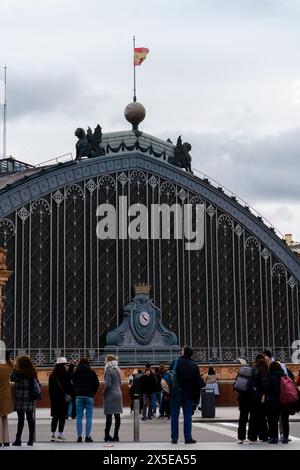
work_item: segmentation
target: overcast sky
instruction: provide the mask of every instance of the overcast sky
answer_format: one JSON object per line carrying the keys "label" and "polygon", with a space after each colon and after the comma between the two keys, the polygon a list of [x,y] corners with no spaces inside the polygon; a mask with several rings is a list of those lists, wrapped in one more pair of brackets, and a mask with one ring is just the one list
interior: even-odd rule
{"label": "overcast sky", "polygon": [[291,233],[300,241],[300,190],[299,185],[300,163],[300,1],[296,0],[104,0],[0,0],[0,66],[8,66],[8,138],[7,153],[27,162],[40,162],[74,150],[75,141],[74,130],[78,127],[95,127],[99,121],[106,133],[130,128],[123,116],[123,110],[132,97],[132,35],[136,34],[136,45],[150,48],[148,58],[137,70],[137,98],[146,106],[147,116],[140,130],[175,141],[179,133],[192,144],[193,166],[217,180],[254,206],[283,233]]}

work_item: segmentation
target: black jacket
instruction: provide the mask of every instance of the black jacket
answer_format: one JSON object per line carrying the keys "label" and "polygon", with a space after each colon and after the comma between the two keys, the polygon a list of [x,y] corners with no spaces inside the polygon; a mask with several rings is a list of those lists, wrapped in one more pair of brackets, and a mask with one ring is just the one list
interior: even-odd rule
{"label": "black jacket", "polygon": [[73,382],[76,396],[83,396],[94,397],[98,389],[99,385],[99,381],[97,376],[95,372],[86,364],[79,364],[76,369],[72,377]]}
{"label": "black jacket", "polygon": [[49,377],[49,384],[48,388],[51,405],[51,417],[62,417],[66,416],[67,412],[67,403],[65,397],[66,395],[70,395],[73,393],[73,389],[70,378],[69,374],[66,372],[62,374],[56,374],[52,373]]}
{"label": "black jacket", "polygon": [[269,388],[267,398],[269,406],[273,408],[277,408],[280,407],[280,391],[281,379],[284,375],[284,370],[279,370],[281,371],[276,371],[270,374],[269,379]]}
{"label": "black jacket", "polygon": [[140,380],[141,389],[141,393],[150,395],[151,394],[155,391],[156,387],[156,383],[155,378],[153,373],[151,371],[151,374],[149,376],[145,374],[144,373]]}
{"label": "black jacket", "polygon": [[[177,377],[182,396],[192,401],[197,404],[198,404],[200,400],[201,385],[201,381],[199,369],[195,362],[192,359],[185,356],[181,356],[178,361],[176,372]],[[174,361],[171,366],[172,370],[174,367]]]}

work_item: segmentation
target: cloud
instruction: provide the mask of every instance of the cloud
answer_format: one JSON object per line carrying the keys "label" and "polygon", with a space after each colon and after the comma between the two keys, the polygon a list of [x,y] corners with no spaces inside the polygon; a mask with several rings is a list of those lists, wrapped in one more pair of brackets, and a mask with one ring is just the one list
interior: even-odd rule
{"label": "cloud", "polygon": [[53,75],[49,76],[38,76],[24,77],[14,75],[9,82],[9,115],[10,119],[14,119],[19,118],[25,115],[29,116],[50,114],[55,111],[67,114],[77,114],[80,112],[84,114],[87,109],[92,113],[94,108],[99,106],[102,102],[111,101],[109,96],[105,94],[101,95],[94,89],[93,85],[84,82],[81,77],[75,74],[67,74],[58,76]]}
{"label": "cloud", "polygon": [[207,134],[198,134],[192,133],[182,136],[192,144],[193,166],[212,177],[244,199],[257,202],[282,201],[286,203],[290,201],[300,201],[300,187],[299,183],[300,165],[300,128],[296,128],[276,136],[267,136],[263,138],[257,138],[245,134],[235,137],[230,134],[211,133]]}
{"label": "cloud", "polygon": [[[144,132],[174,140],[179,134],[192,143],[193,165],[211,176],[254,205],[261,207],[275,219],[297,227],[299,156],[300,105],[293,97],[293,84],[300,80],[299,50],[300,34],[299,26],[300,4],[298,0],[188,0],[184,1],[152,0],[150,9],[147,0],[140,0],[138,9],[134,0],[106,2],[87,0],[84,5],[80,0],[25,0],[1,0],[0,43],[6,45],[0,49],[0,66],[8,65],[8,152],[16,158],[38,162],[73,150],[75,145],[74,130],[78,127],[94,126],[99,122],[105,132],[124,130],[130,128],[123,118],[123,110],[132,97],[132,34],[136,35],[137,45],[149,47],[150,53],[145,62],[137,71],[137,97],[146,106],[147,116],[141,127]],[[276,206],[285,208],[280,212],[275,210]],[[293,216],[287,210],[290,206]]]}

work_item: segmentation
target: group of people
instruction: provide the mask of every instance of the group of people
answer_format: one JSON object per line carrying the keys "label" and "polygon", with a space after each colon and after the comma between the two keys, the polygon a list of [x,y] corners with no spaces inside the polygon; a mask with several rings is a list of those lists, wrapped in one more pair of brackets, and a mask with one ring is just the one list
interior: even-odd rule
{"label": "group of people", "polygon": [[[179,394],[175,397],[162,390],[161,382],[165,369],[162,365],[152,371],[149,363],[144,372],[136,369],[130,379],[130,394],[137,393],[140,398],[140,408],[143,420],[149,419],[156,414],[157,406],[161,417],[166,416],[171,419],[171,437],[173,445],[177,443],[179,430],[178,425],[180,409],[182,406],[184,417],[184,436],[186,444],[196,443],[192,436],[192,413],[200,401],[201,381],[199,368],[192,359],[193,351],[189,346],[185,346],[182,351],[182,356],[171,363],[170,370],[176,369]],[[65,357],[61,357],[56,360],[55,366],[49,377],[48,389],[51,405],[51,442],[57,442],[65,441],[64,434],[65,421],[68,416],[76,417],[77,437],[77,442],[83,442],[83,428],[82,424],[84,412],[86,417],[85,442],[93,442],[92,435],[92,425],[94,398],[99,386],[99,380],[95,372],[91,368],[87,358],[81,358],[77,365],[68,362]],[[35,437],[35,407],[40,395],[40,386],[36,369],[29,356],[21,355],[13,363],[8,356],[5,364],[0,364],[0,445],[10,446],[7,416],[13,411],[17,412],[18,418],[17,435],[12,445],[21,447],[25,416],[28,422],[29,432],[28,445],[33,445]],[[121,385],[121,375],[116,357],[108,354],[105,359],[104,385],[103,394],[104,413],[106,417],[104,441],[119,441],[119,433],[123,408]],[[114,434],[110,434],[113,415],[115,419]],[[14,390],[12,398],[10,383],[14,381]]]}
{"label": "group of people", "polygon": [[[94,399],[99,387],[99,380],[96,373],[91,369],[88,358],[81,358],[76,366],[72,362],[70,365],[65,357],[59,357],[56,362],[54,369],[50,375],[48,387],[51,406],[51,442],[66,441],[63,435],[66,419],[69,413],[76,419],[77,437],[77,443],[83,442],[83,428],[82,424],[84,412],[86,417],[85,442],[94,442],[91,435],[92,426]],[[28,423],[29,433],[28,445],[33,446],[35,434],[35,423],[34,416],[36,401],[41,393],[36,369],[29,356],[23,355],[17,358],[15,364],[7,356],[5,364],[0,364],[0,445],[10,446],[8,423],[7,415],[16,410],[18,417],[17,434],[12,446],[21,446],[25,415]],[[121,375],[118,365],[117,358],[113,355],[106,355],[105,360],[104,387],[103,392],[104,413],[106,418],[104,441],[119,441],[119,432],[123,407],[121,388]],[[110,433],[113,414],[115,418],[115,424],[113,437]],[[14,382],[14,400],[11,394],[10,382]]]}
{"label": "group of people", "polygon": [[[202,387],[213,388],[216,395],[219,394],[216,371],[211,367],[203,378],[197,365],[192,359],[193,353],[192,347],[184,346],[180,357],[173,361],[169,368],[176,380],[176,394],[167,391],[164,385],[165,369],[163,364],[153,370],[148,363],[145,370],[135,369],[128,381],[132,412],[134,395],[138,395],[140,411],[143,420],[150,419],[155,416],[158,407],[160,417],[167,416],[171,421],[171,443],[177,445],[179,432],[179,414],[182,407],[184,420],[184,439],[186,444],[196,443],[192,436],[192,414],[199,404]],[[239,391],[239,415],[238,436],[239,442],[243,443],[247,437],[250,442],[262,441],[274,444],[279,442],[278,430],[283,443],[289,443],[289,415],[299,410],[299,401],[291,405],[282,403],[282,377],[288,377],[294,382],[293,373],[283,364],[273,359],[270,351],[265,350],[262,354],[258,354],[253,365],[248,366],[248,372],[240,369],[242,381],[247,381],[247,388],[238,389],[239,374],[234,387]],[[96,373],[91,369],[88,358],[81,358],[77,364],[69,363],[66,358],[61,357],[56,360],[55,368],[50,375],[48,387],[51,406],[51,442],[64,441],[64,433],[65,421],[68,416],[76,417],[77,443],[83,442],[83,419],[84,411],[86,417],[85,442],[92,442],[92,426],[94,399],[99,387],[99,380]],[[28,423],[29,433],[28,445],[33,445],[35,430],[34,410],[40,393],[40,387],[36,369],[29,356],[23,355],[18,357],[14,364],[8,356],[5,364],[0,364],[0,445],[10,446],[7,415],[16,410],[18,417],[17,433],[13,446],[21,446],[25,415]],[[121,385],[121,375],[117,359],[114,355],[106,355],[105,360],[103,399],[104,413],[106,417],[104,441],[119,441],[119,433],[123,408]],[[114,434],[110,434],[113,416],[115,420]],[[14,400],[11,394],[10,382],[14,382]],[[296,385],[300,386],[299,377]]]}
{"label": "group of people", "polygon": [[[257,354],[256,358],[253,365],[249,366],[248,384],[247,389],[239,392],[238,400],[240,413],[238,431],[238,443],[243,444],[247,436],[250,443],[258,440],[272,444],[277,444],[280,436],[281,443],[288,444],[289,440],[289,415],[299,411],[299,401],[292,404],[282,404],[282,377],[289,377],[292,381],[296,381],[293,373],[283,364],[273,359],[271,351],[266,350],[261,354]],[[299,377],[295,384],[296,386],[300,386]],[[248,434],[247,431],[247,422],[248,424]]]}
{"label": "group of people", "polygon": [[168,395],[162,390],[161,381],[165,372],[165,368],[164,364],[160,364],[160,367],[155,367],[153,371],[150,363],[147,363],[144,371],[141,369],[134,369],[131,376],[129,377],[128,382],[129,392],[131,400],[131,414],[133,411],[134,395],[139,395],[139,411],[142,415],[142,420],[151,419],[156,416],[157,408],[159,412],[159,418],[167,417],[170,418],[170,401]]}

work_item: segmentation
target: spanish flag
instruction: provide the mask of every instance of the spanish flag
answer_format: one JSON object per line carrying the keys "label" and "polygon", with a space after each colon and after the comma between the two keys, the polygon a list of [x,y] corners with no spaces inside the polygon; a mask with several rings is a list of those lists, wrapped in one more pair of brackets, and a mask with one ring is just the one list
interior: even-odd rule
{"label": "spanish flag", "polygon": [[134,66],[141,65],[144,60],[149,52],[149,50],[150,49],[146,48],[141,47],[143,48],[134,48]]}

